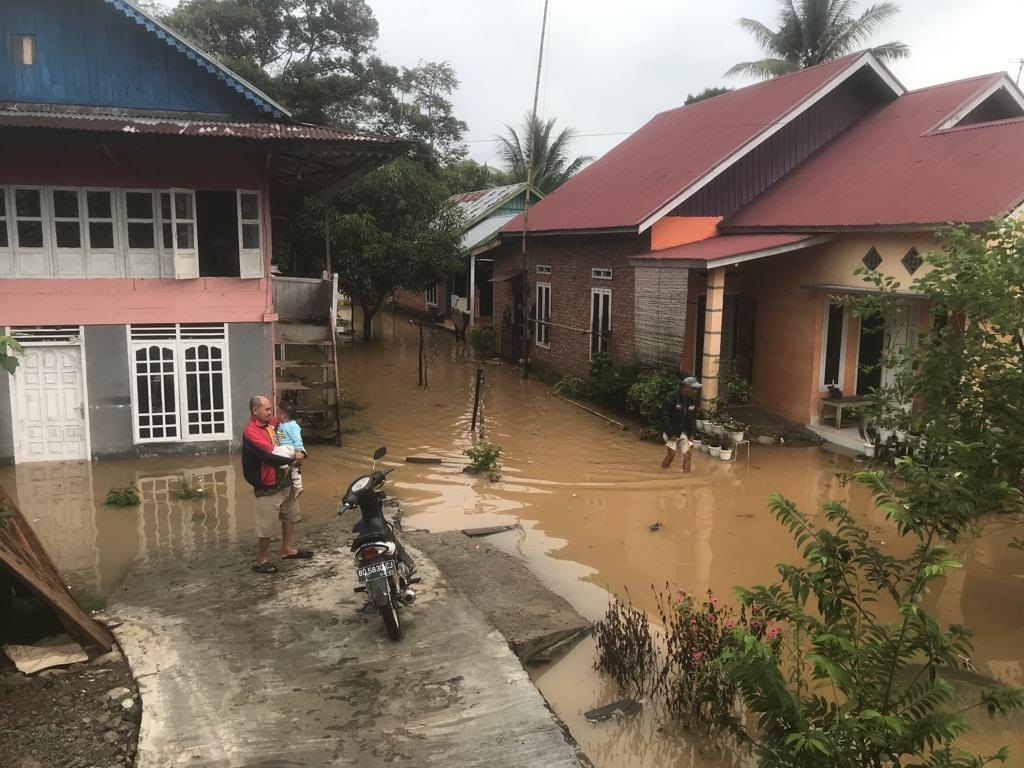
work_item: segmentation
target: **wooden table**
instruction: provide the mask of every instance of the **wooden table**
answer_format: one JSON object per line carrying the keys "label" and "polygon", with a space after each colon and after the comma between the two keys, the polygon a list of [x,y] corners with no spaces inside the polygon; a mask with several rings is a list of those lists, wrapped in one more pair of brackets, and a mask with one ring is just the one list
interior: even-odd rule
{"label": "wooden table", "polygon": [[835,399],[829,398],[822,398],[821,402],[822,422],[824,423],[826,408],[832,408],[834,412],[834,421],[836,429],[842,429],[842,414],[844,409],[850,409],[867,404],[869,400],[868,398],[856,396]]}

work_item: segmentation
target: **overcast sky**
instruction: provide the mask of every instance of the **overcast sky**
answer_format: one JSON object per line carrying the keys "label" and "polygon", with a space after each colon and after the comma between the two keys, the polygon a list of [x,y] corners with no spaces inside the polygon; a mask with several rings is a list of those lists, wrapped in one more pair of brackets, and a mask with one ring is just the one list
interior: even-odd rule
{"label": "overcast sky", "polygon": [[[575,146],[578,154],[601,155],[659,111],[681,105],[687,94],[714,85],[739,86],[750,82],[722,75],[734,63],[759,57],[758,47],[734,22],[743,15],[774,25],[777,2],[765,0],[550,0],[548,32],[539,103],[540,113],[574,129],[581,135]],[[421,60],[450,62],[461,77],[461,87],[454,99],[456,114],[468,123],[471,157],[494,164],[493,137],[507,123],[518,125],[532,102],[543,0],[368,0],[380,24],[379,50],[386,62],[412,67]],[[994,71],[1016,70],[1010,59],[1024,57],[1024,3],[1020,0],[898,0],[902,11],[872,42],[900,39],[911,47],[911,58],[891,65],[897,77],[911,89]]]}

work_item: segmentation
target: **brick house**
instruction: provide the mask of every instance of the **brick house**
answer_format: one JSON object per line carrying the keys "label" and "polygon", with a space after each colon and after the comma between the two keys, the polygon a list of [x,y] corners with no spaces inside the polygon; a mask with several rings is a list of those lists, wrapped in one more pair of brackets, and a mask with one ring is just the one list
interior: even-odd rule
{"label": "brick house", "polygon": [[755,404],[805,424],[818,425],[829,383],[859,395],[884,382],[891,371],[863,369],[882,359],[884,349],[909,344],[929,316],[920,297],[906,291],[901,310],[881,328],[864,327],[831,298],[865,289],[854,268],[862,264],[908,284],[921,265],[921,254],[936,248],[935,231],[948,222],[978,223],[1020,210],[1024,191],[1024,95],[1004,72],[908,92],[872,53],[866,51],[661,114],[530,210],[528,280],[524,279],[520,245],[522,218],[509,222],[495,266],[505,285],[495,294],[496,322],[527,295],[532,316],[548,322],[533,323],[531,360],[553,370],[581,375],[594,351],[608,351],[617,360],[676,367],[702,376],[706,399],[717,397],[719,371],[735,371],[752,382]]}
{"label": "brick house", "polygon": [[392,139],[296,123],[284,108],[126,0],[8,0],[0,5],[0,288],[0,331],[17,339],[25,349],[16,375],[0,377],[0,460],[22,462],[223,450],[233,446],[248,414],[248,396],[272,390],[275,312],[270,280],[271,206],[342,184],[386,161],[404,146]]}

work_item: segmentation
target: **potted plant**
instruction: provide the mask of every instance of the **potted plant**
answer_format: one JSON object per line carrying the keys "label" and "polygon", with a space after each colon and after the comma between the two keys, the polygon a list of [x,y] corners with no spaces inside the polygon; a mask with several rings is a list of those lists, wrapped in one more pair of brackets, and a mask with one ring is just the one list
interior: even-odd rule
{"label": "potted plant", "polygon": [[740,423],[736,421],[731,421],[728,428],[728,438],[735,444],[743,441],[746,429],[746,425]]}
{"label": "potted plant", "polygon": [[710,455],[714,458],[719,458],[721,450],[720,443],[720,438],[716,436],[711,438],[709,449]]}
{"label": "potted plant", "polygon": [[733,443],[729,437],[722,437],[719,453],[719,458],[724,461],[728,461],[732,459],[733,453]]}
{"label": "potted plant", "polygon": [[696,444],[696,446],[702,453],[709,453],[710,436],[704,432],[700,432],[698,435],[699,440]]}

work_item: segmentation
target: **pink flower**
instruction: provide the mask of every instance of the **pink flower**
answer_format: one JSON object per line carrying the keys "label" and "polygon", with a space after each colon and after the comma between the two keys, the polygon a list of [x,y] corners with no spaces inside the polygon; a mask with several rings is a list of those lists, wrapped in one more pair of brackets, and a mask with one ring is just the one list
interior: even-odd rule
{"label": "pink flower", "polygon": [[717,605],[719,601],[720,600],[716,597],[711,597],[711,600],[710,600],[713,605]]}
{"label": "pink flower", "polygon": [[736,624],[734,620],[730,620],[725,623],[725,628],[727,629],[731,629],[735,628]]}
{"label": "pink flower", "polygon": [[698,661],[703,657],[703,653],[698,651],[693,654],[693,657],[694,661]]}
{"label": "pink flower", "polygon": [[769,640],[773,640],[776,637],[781,634],[783,630],[781,627],[773,626],[767,630],[766,636]]}

